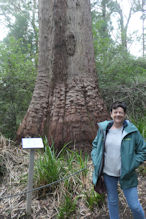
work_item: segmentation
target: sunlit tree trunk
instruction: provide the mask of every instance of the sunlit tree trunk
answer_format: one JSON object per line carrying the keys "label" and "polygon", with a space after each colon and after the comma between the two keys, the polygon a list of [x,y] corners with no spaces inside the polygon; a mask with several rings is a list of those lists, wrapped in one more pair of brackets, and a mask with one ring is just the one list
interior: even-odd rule
{"label": "sunlit tree trunk", "polygon": [[108,2],[107,0],[102,0],[101,4],[102,10],[102,17],[105,22],[104,23],[102,30],[103,30],[102,35],[105,39],[108,35],[108,30],[107,17],[107,13],[106,9],[107,11],[106,6]]}
{"label": "sunlit tree trunk", "polygon": [[95,136],[97,129],[96,123],[107,118],[107,113],[102,99],[100,95],[97,83],[97,78],[94,57],[94,52],[92,38],[91,27],[90,0],[49,0],[39,0],[39,23],[40,27],[39,38],[39,67],[38,74],[34,91],[30,105],[24,119],[19,128],[17,134],[19,138],[23,136],[40,136],[44,135],[48,137],[49,142],[54,141],[56,147],[62,147],[64,143],[70,142],[77,148],[84,147],[84,150],[89,149],[89,145]]}
{"label": "sunlit tree trunk", "polygon": [[127,51],[127,43],[128,39],[127,34],[128,27],[132,12],[132,8],[130,8],[130,9],[127,20],[125,26],[124,23],[124,17],[121,7],[120,9],[120,4],[119,7],[118,12],[120,16],[120,22],[121,36],[121,45],[124,50]]}

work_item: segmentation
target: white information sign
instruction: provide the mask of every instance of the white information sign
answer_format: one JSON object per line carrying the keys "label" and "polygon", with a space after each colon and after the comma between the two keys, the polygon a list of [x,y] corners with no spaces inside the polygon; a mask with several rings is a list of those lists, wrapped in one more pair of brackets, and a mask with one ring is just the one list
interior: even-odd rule
{"label": "white information sign", "polygon": [[43,143],[42,138],[22,138],[22,148],[25,149],[33,149],[44,148],[44,147]]}

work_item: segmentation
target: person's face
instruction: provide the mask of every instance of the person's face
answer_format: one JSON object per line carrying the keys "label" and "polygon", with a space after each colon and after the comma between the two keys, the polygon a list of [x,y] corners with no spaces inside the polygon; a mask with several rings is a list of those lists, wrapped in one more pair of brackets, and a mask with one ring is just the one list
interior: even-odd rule
{"label": "person's face", "polygon": [[123,108],[119,107],[117,109],[113,109],[111,113],[111,118],[113,119],[114,123],[118,125],[122,125],[124,120],[125,120],[126,116],[126,115]]}

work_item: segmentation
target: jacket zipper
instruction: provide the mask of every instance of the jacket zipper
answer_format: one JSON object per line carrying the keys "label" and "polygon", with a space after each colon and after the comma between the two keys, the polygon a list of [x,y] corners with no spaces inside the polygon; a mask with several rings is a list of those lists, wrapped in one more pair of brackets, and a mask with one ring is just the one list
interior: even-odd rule
{"label": "jacket zipper", "polygon": [[103,140],[102,151],[102,156],[100,165],[98,175],[98,177],[102,174],[104,165],[104,158],[105,144],[105,134],[102,128],[101,130],[103,135],[103,139],[101,140]]}

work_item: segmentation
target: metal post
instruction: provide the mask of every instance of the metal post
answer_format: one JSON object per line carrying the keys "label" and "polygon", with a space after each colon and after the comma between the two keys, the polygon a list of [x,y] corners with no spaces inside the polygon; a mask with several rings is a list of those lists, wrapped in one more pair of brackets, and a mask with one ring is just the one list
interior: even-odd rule
{"label": "metal post", "polygon": [[[28,182],[28,191],[31,191],[33,187],[33,177],[34,161],[34,155],[35,151],[34,149],[30,149],[30,158],[29,167]],[[27,202],[26,213],[30,215],[31,213],[31,206],[32,196],[32,192],[28,192],[30,193],[27,193]]]}

